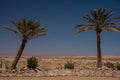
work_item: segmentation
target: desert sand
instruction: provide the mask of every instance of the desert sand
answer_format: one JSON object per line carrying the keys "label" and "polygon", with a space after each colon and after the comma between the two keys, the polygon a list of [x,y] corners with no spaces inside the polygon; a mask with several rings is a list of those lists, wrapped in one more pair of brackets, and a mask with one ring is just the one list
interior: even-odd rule
{"label": "desert sand", "polygon": [[67,76],[63,77],[0,77],[0,80],[120,80],[120,78],[104,77],[86,77],[72,76]]}
{"label": "desert sand", "polygon": [[[64,65],[68,60],[72,60],[73,61],[75,65],[75,69],[78,70],[87,70],[85,69],[90,70],[97,69],[96,66],[96,58],[97,60],[96,56],[35,56],[38,60],[39,61],[38,66],[39,69],[43,71],[58,70],[64,69]],[[95,77],[97,76],[89,77],[90,76],[86,77],[76,76],[71,75],[69,76],[55,76],[49,77],[51,76],[45,77],[46,76],[34,77],[33,76],[27,77],[23,77],[25,76],[19,77],[0,77],[0,80],[120,80],[120,76],[119,78],[117,77]],[[107,68],[104,65],[104,63],[109,62],[107,61],[114,63],[120,62],[120,56],[104,56],[102,60],[103,66],[102,68],[106,70],[112,70]],[[27,63],[27,59],[32,56],[22,56],[19,62],[18,61],[17,70],[19,70],[23,68],[23,67],[26,68]],[[14,56],[1,56],[0,59],[1,60],[5,62],[10,63],[14,58]]]}

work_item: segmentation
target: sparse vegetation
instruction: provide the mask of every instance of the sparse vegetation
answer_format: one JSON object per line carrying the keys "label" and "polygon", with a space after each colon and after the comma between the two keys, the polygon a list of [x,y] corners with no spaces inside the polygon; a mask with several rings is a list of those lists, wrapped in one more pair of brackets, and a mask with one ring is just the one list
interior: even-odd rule
{"label": "sparse vegetation", "polygon": [[110,62],[106,62],[104,65],[109,68],[115,69],[114,68],[114,64]]}
{"label": "sparse vegetation", "polygon": [[71,59],[69,62],[68,60],[64,67],[66,69],[74,69],[74,63]]}
{"label": "sparse vegetation", "polygon": [[38,66],[38,62],[37,58],[33,57],[31,57],[27,59],[27,67],[30,69],[34,69]]}
{"label": "sparse vegetation", "polygon": [[0,68],[2,68],[3,62],[4,61],[0,60]]}
{"label": "sparse vegetation", "polygon": [[117,70],[120,70],[120,63],[117,62],[116,67]]}

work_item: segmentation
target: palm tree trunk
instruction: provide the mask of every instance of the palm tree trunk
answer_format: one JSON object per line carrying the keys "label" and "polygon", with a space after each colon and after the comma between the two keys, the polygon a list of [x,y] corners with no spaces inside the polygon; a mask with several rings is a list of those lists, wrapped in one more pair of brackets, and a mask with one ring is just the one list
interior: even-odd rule
{"label": "palm tree trunk", "polygon": [[100,60],[102,60],[101,47],[101,38],[100,34],[101,36],[101,31],[98,31],[96,32],[97,36],[97,68],[103,67],[102,66],[102,61]]}
{"label": "palm tree trunk", "polygon": [[21,56],[27,42],[28,41],[23,39],[20,47],[17,54],[16,55],[16,56],[13,61],[10,67],[11,70],[16,68],[16,66]]}

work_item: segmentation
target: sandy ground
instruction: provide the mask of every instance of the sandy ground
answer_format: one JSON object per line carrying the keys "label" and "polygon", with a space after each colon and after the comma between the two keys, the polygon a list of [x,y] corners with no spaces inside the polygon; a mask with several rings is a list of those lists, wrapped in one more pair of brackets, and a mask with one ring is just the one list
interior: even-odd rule
{"label": "sandy ground", "polygon": [[104,77],[86,77],[72,76],[66,76],[62,77],[58,76],[60,77],[0,77],[0,80],[120,80],[120,78]]}
{"label": "sandy ground", "polygon": [[[88,56],[90,57],[82,56],[38,56],[39,65],[38,67],[43,70],[51,70],[58,69],[62,69],[64,68],[64,64],[65,64],[67,60],[73,60],[71,61],[75,62],[75,69],[93,69],[91,68],[95,69],[96,67],[96,57],[94,56],[92,57]],[[0,77],[0,80],[120,80],[120,78],[108,77],[88,77],[72,76],[59,76],[55,77]],[[104,56],[106,57],[103,57],[102,63],[104,63],[108,61],[112,62],[113,63],[119,62],[120,60],[120,56],[117,56],[113,57],[115,56],[108,57]],[[22,57],[21,58],[17,66],[18,69],[21,69],[22,67],[26,67],[27,63],[26,63],[28,58],[32,56],[24,56]],[[0,57],[0,59],[4,61],[4,62],[8,62],[9,60],[9,64],[13,59],[15,57]]]}
{"label": "sandy ground", "polygon": [[[38,68],[44,70],[50,70],[59,69],[63,69],[66,62],[70,60],[71,60],[73,61],[75,65],[75,69],[94,69],[96,68],[97,60],[96,56],[36,56],[36,57],[38,60]],[[102,64],[107,63],[105,62],[109,62],[116,63],[120,61],[120,56],[103,56]],[[19,59],[21,60],[18,62],[17,68],[18,70],[22,68],[27,66],[27,59],[32,56],[23,56]],[[1,60],[5,63],[11,63],[15,56],[0,56],[0,60]],[[104,69],[104,64],[103,67]]]}

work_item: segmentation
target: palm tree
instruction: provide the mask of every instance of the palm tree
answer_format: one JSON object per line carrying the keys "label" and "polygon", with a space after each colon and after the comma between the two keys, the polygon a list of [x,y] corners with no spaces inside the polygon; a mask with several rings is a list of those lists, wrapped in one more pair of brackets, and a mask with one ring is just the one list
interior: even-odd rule
{"label": "palm tree", "polygon": [[16,27],[15,28],[7,26],[4,27],[4,28],[13,32],[19,36],[21,38],[22,42],[16,55],[16,56],[13,61],[10,67],[11,70],[16,68],[16,66],[22,54],[26,44],[28,41],[37,37],[45,36],[46,34],[45,35],[46,29],[47,28],[41,28],[40,25],[40,21],[38,20],[33,20],[31,19],[27,21],[25,18],[23,18],[19,20],[18,21],[12,20],[11,19],[12,25],[13,23]]}
{"label": "palm tree", "polygon": [[80,29],[76,32],[78,33],[89,30],[95,30],[96,31],[97,41],[97,66],[98,68],[102,67],[102,61],[101,63],[102,58],[101,47],[101,33],[103,30],[110,31],[120,31],[120,29],[116,23],[113,21],[120,19],[120,17],[117,17],[111,18],[112,14],[113,16],[112,11],[108,12],[106,12],[106,9],[99,8],[101,9],[95,9],[91,11],[90,10],[90,15],[86,15],[82,17],[87,20],[88,24],[81,24],[75,25],[77,26],[75,27]]}

